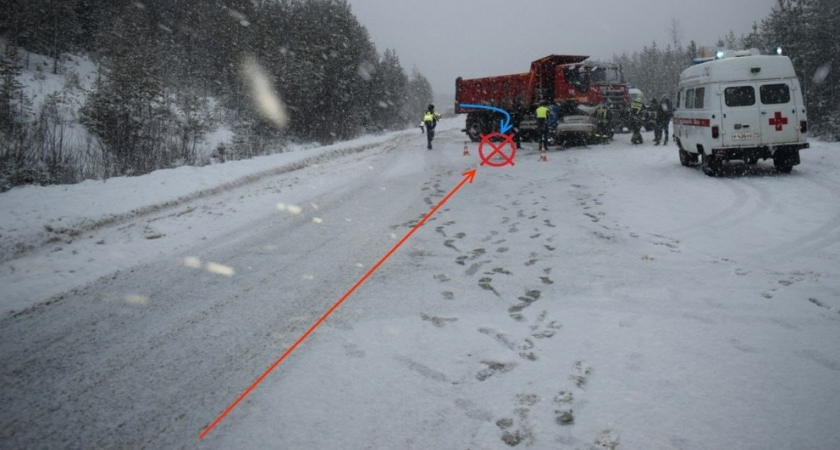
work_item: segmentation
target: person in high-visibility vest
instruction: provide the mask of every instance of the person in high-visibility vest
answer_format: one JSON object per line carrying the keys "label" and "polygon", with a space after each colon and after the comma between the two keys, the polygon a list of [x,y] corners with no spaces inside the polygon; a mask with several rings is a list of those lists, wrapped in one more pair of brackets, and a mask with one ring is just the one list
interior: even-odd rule
{"label": "person in high-visibility vest", "polygon": [[537,125],[537,129],[539,134],[539,141],[540,149],[547,149],[548,141],[548,121],[550,113],[550,110],[547,105],[547,102],[542,102],[535,112]]}
{"label": "person in high-visibility vest", "polygon": [[438,121],[439,121],[441,117],[440,114],[434,112],[434,105],[430,104],[427,109],[424,115],[423,122],[427,136],[427,147],[430,151],[432,148],[432,142],[434,138],[434,130]]}
{"label": "person in high-visibility vest", "polygon": [[595,109],[596,127],[596,137],[602,140],[612,139],[613,135],[612,126],[612,111],[607,105],[602,103]]}
{"label": "person in high-visibility vest", "polygon": [[643,144],[643,138],[641,134],[642,120],[642,114],[644,109],[644,105],[639,98],[632,100],[629,113],[630,127],[632,132],[631,143],[634,144]]}

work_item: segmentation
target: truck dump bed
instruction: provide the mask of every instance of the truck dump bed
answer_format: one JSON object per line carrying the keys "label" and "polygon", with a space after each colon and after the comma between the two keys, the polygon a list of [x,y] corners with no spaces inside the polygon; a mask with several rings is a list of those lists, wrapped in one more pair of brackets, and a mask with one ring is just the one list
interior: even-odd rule
{"label": "truck dump bed", "polygon": [[517,74],[464,80],[460,77],[456,79],[456,97],[455,113],[466,113],[473,110],[460,107],[461,104],[474,104],[500,106],[511,106],[518,101],[525,102],[528,95],[530,73]]}
{"label": "truck dump bed", "polygon": [[534,102],[542,100],[566,100],[567,92],[555,92],[555,72],[560,66],[581,63],[589,57],[581,55],[549,55],[531,63],[530,71],[526,73],[471,79],[464,79],[460,77],[456,79],[456,113],[466,113],[472,111],[460,107],[460,104],[475,104],[490,105],[500,107],[510,107],[519,102],[530,107]]}

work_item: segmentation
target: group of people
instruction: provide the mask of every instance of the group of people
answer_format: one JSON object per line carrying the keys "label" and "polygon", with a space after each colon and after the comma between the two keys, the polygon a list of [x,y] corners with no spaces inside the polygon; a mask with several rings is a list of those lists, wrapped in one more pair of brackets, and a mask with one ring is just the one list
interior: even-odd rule
{"label": "group of people", "polygon": [[629,119],[629,123],[632,133],[631,144],[643,144],[643,139],[641,133],[641,129],[645,121],[652,122],[654,130],[654,145],[667,144],[669,135],[669,124],[673,114],[673,110],[671,102],[668,97],[665,97],[660,101],[653,97],[649,105],[645,106],[640,99],[636,98],[631,102]]}
{"label": "group of people", "polygon": [[[668,144],[669,126],[673,112],[671,101],[668,97],[664,97],[661,102],[653,98],[647,107],[639,98],[635,98],[630,104],[628,125],[632,133],[631,144],[643,144],[641,130],[645,122],[652,122],[654,130],[654,145]],[[595,109],[596,127],[596,136],[603,139],[611,139],[613,135],[613,123],[612,112],[607,105],[603,104]],[[548,144],[549,128],[548,122],[552,113],[546,102],[542,102],[535,112],[539,137],[540,150],[546,149]],[[435,127],[441,118],[441,114],[434,112],[434,105],[429,104],[420,127],[427,134],[427,148],[431,151]],[[516,148],[520,149],[521,143],[519,132],[519,128],[523,113],[522,108],[514,108],[511,112],[511,122]]]}

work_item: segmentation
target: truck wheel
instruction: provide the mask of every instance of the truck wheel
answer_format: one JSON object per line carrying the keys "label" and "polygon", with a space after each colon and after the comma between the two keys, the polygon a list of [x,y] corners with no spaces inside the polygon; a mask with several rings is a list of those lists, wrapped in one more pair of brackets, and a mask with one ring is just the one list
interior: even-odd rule
{"label": "truck wheel", "polygon": [[704,154],[702,156],[702,168],[704,173],[712,177],[720,175],[720,171],[722,167],[722,160],[712,155]]}
{"label": "truck wheel", "polygon": [[471,142],[479,142],[481,138],[480,129],[479,125],[474,123],[467,130],[467,134]]}

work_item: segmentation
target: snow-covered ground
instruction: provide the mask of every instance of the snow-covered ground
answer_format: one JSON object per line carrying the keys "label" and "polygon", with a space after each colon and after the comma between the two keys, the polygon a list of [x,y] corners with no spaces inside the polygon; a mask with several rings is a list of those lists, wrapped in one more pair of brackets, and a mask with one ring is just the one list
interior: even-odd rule
{"label": "snow-covered ground", "polygon": [[777,175],[768,161],[752,167],[733,163],[719,179],[679,165],[675,147],[631,146],[627,134],[608,145],[551,151],[543,163],[530,145],[516,155],[515,167],[480,167],[474,183],[465,186],[203,441],[197,435],[410,229],[478,163],[476,145],[463,157],[462,118],[443,121],[433,151],[425,151],[424,138],[416,129],[320,148],[198,168],[184,167],[143,176],[65,186],[19,188],[0,195],[0,280],[3,314],[0,320],[0,448],[430,448],[823,449],[840,449],[840,144],[813,142],[791,175]]}

